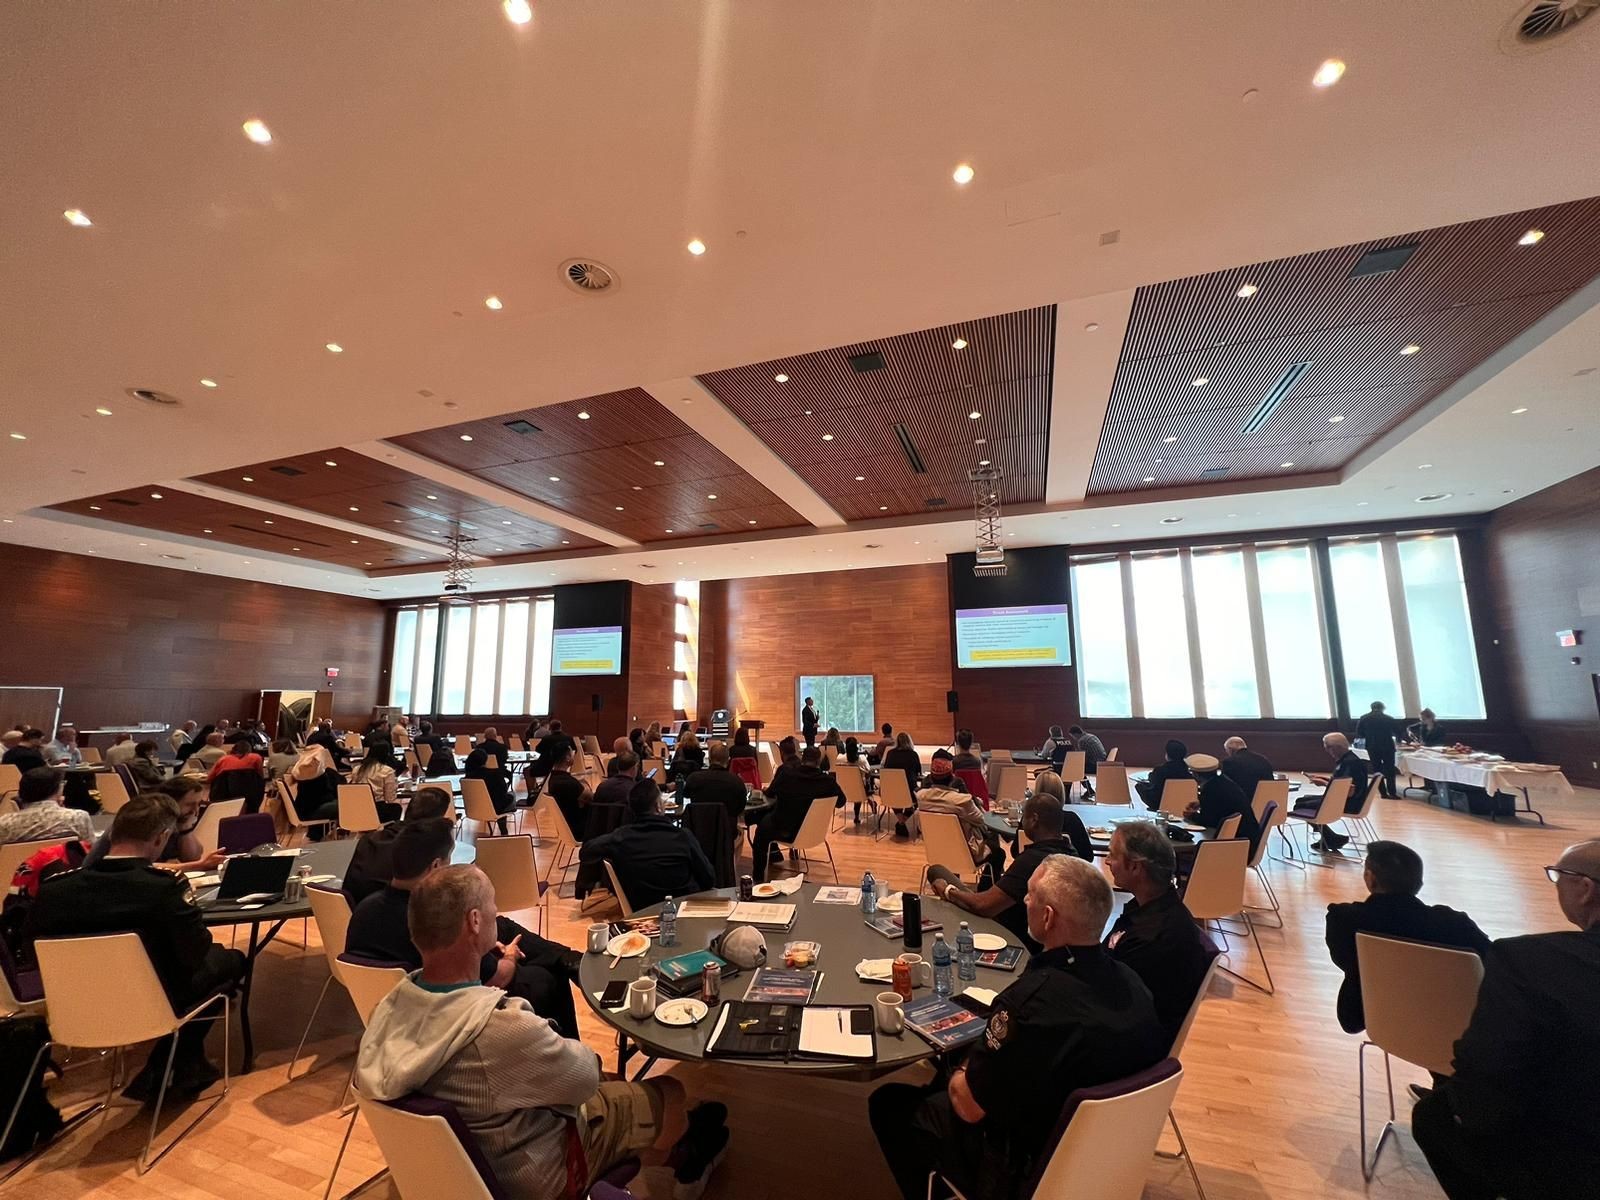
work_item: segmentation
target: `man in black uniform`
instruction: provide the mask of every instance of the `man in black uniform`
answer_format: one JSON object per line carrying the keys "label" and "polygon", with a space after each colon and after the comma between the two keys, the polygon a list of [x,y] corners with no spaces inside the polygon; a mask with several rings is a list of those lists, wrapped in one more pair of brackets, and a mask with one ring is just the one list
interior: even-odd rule
{"label": "man in black uniform", "polygon": [[494,757],[500,767],[510,769],[510,748],[500,737],[498,730],[494,727],[486,728],[477,748],[482,750],[489,756]]}
{"label": "man in black uniform", "polygon": [[1570,846],[1547,872],[1556,886],[1561,910],[1577,929],[1498,940],[1491,944],[1473,1018],[1455,1047],[1454,1072],[1413,1108],[1413,1132],[1449,1200],[1577,1200],[1594,1196],[1600,1175],[1600,1116],[1596,1112],[1595,1083],[1600,1076],[1600,874],[1600,839]]}
{"label": "man in black uniform", "polygon": [[568,740],[552,747],[554,755],[545,785],[545,791],[555,802],[565,818],[574,839],[580,843],[587,837],[588,808],[593,798],[588,783],[570,773],[575,761],[575,746]]}
{"label": "man in black uniform", "polygon": [[818,712],[814,707],[813,698],[808,696],[804,701],[803,709],[801,715],[802,731],[807,748],[815,746],[820,721]]}
{"label": "man in black uniform", "polygon": [[[594,788],[592,804],[604,804],[627,805],[630,791],[639,778],[640,758],[630,749],[617,751],[608,765],[607,777]],[[618,739],[621,743],[627,739]]]}
{"label": "man in black uniform", "polygon": [[533,778],[544,778],[564,759],[567,753],[575,751],[577,743],[570,735],[564,732],[561,721],[553,719],[550,723],[550,732],[540,739],[535,747],[535,758],[529,768]]}
{"label": "man in black uniform", "polygon": [[937,1169],[971,1200],[1013,1196],[1032,1171],[1073,1090],[1117,1081],[1150,1067],[1165,1057],[1170,1041],[1160,1025],[1149,991],[1132,970],[1105,953],[1098,941],[1113,904],[1110,889],[1096,868],[1069,855],[1051,855],[1034,874],[1025,897],[1029,927],[1044,950],[996,1000],[985,1035],[945,1081],[926,1087],[886,1083],[869,1097],[869,1117],[882,1152],[905,1200],[925,1197],[929,1170]]}
{"label": "man in black uniform", "polygon": [[776,841],[792,841],[804,821],[813,800],[831,796],[841,805],[845,799],[835,776],[820,769],[821,751],[814,746],[808,746],[801,754],[798,767],[784,769],[780,776],[775,778],[765,793],[773,807],[758,821],[753,848],[753,877],[757,883],[765,879],[771,851]]}
{"label": "man in black uniform", "polygon": [[579,862],[597,868],[602,860],[610,860],[632,907],[641,908],[660,903],[668,896],[680,897],[692,895],[715,886],[714,870],[695,836],[661,813],[660,789],[653,779],[638,780],[630,794],[631,821],[612,832],[585,840],[579,851]]}
{"label": "man in black uniform", "polygon": [[[1336,761],[1335,769],[1331,775],[1307,774],[1308,780],[1325,788],[1335,779],[1347,778],[1352,783],[1345,802],[1345,813],[1350,814],[1359,812],[1364,802],[1369,783],[1368,764],[1351,750],[1348,739],[1342,733],[1329,733],[1322,738],[1323,749]],[[1349,842],[1348,836],[1337,833],[1329,827],[1319,827],[1320,838],[1312,843],[1312,848],[1334,853]],[[1298,814],[1315,814],[1324,796],[1301,799],[1292,810]]]}
{"label": "man in black uniform", "polygon": [[498,822],[501,834],[508,833],[506,814],[511,811],[515,803],[511,785],[512,775],[504,760],[496,756],[497,765],[492,767],[487,764],[492,753],[480,744],[467,756],[463,770],[463,779],[475,779],[483,782],[491,800],[495,813],[501,814]]}
{"label": "man in black uniform", "polygon": [[1388,716],[1383,701],[1373,701],[1369,711],[1357,721],[1356,737],[1363,739],[1372,771],[1378,772],[1384,779],[1382,794],[1393,798],[1396,794],[1396,737],[1403,733],[1403,724]]}
{"label": "man in black uniform", "polygon": [[1275,779],[1275,772],[1272,764],[1263,756],[1249,749],[1243,738],[1235,736],[1227,739],[1224,744],[1225,756],[1221,766],[1222,773],[1238,785],[1248,799],[1253,802],[1257,784]]}
{"label": "man in black uniform", "polygon": [[331,721],[325,719],[320,722],[315,732],[306,738],[306,745],[325,747],[332,757],[336,768],[342,772],[349,768],[349,754],[347,749],[334,735]]}
{"label": "man in black uniform", "polygon": [[413,747],[421,758],[420,746],[427,745],[430,749],[430,755],[424,769],[425,776],[431,778],[454,775],[458,770],[451,742],[442,736],[434,733],[431,722],[424,720],[419,723],[419,733],[412,738]]}
{"label": "man in black uniform", "polygon": [[1115,888],[1132,894],[1104,943],[1112,957],[1132,968],[1150,990],[1169,1045],[1176,1036],[1191,1007],[1217,949],[1187,909],[1175,888],[1176,853],[1164,830],[1152,822],[1131,822],[1118,826],[1112,838],[1106,860]]}
{"label": "man in black uniform", "polygon": [[736,832],[739,819],[746,807],[748,793],[745,782],[731,771],[729,747],[723,742],[717,741],[711,744],[709,751],[709,764],[706,769],[697,771],[688,776],[683,786],[683,793],[688,803],[718,803],[724,806],[728,813],[730,828]]}
{"label": "man in black uniform", "polygon": [[1154,810],[1160,807],[1166,781],[1170,779],[1185,779],[1193,777],[1185,760],[1188,754],[1186,746],[1182,741],[1174,739],[1167,741],[1165,749],[1165,761],[1150,771],[1146,780],[1134,783],[1135,791],[1148,808]]}
{"label": "man in black uniform", "polygon": [[1242,818],[1236,836],[1249,840],[1251,856],[1255,854],[1260,838],[1261,830],[1249,800],[1234,781],[1221,773],[1219,761],[1212,755],[1197,754],[1186,757],[1186,763],[1195,776],[1198,787],[1198,800],[1185,813],[1185,817],[1215,832],[1229,816],[1238,815]]}
{"label": "man in black uniform", "polygon": [[[188,1013],[209,996],[234,989],[244,977],[246,962],[242,953],[216,945],[203,923],[190,886],[180,875],[151,866],[178,826],[177,802],[159,793],[145,793],[131,799],[114,817],[108,854],[96,864],[45,879],[24,930],[28,940],[137,932],[176,1014]],[[178,1032],[171,1087],[176,1094],[197,1094],[222,1076],[205,1057],[204,1044],[211,1020],[195,1020]],[[138,1101],[154,1101],[171,1051],[169,1040],[161,1039],[123,1094]]]}

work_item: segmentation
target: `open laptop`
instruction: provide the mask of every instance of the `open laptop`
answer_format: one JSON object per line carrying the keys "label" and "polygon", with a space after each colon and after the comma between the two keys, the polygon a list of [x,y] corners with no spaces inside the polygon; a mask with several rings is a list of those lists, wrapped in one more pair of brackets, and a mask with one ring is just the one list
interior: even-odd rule
{"label": "open laptop", "polygon": [[201,901],[207,909],[226,909],[273,902],[282,899],[290,875],[299,860],[296,854],[258,856],[245,855],[227,860],[216,895]]}

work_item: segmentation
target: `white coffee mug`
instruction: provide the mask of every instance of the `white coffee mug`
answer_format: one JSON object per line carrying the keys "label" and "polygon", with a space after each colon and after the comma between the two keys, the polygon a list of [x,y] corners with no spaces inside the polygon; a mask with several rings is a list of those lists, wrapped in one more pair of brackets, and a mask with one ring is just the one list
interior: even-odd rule
{"label": "white coffee mug", "polygon": [[657,1003],[657,992],[655,979],[651,977],[642,977],[630,983],[628,991],[628,1005],[630,1014],[633,1018],[641,1020],[649,1017],[654,1013]]}
{"label": "white coffee mug", "polygon": [[904,1029],[903,999],[897,992],[889,991],[877,994],[874,1001],[874,1008],[879,1032],[887,1034],[898,1034]]}
{"label": "white coffee mug", "polygon": [[595,954],[603,953],[608,945],[610,934],[609,925],[605,923],[593,923],[588,926],[587,947],[589,952]]}
{"label": "white coffee mug", "polygon": [[914,953],[904,953],[899,955],[897,961],[908,964],[911,969],[913,987],[931,987],[933,982],[932,975],[932,966],[919,955]]}

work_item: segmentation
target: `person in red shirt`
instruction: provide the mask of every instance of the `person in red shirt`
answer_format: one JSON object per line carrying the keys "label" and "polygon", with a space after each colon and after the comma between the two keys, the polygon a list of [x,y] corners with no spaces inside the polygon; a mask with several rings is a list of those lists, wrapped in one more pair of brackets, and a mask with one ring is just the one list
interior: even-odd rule
{"label": "person in red shirt", "polygon": [[255,751],[253,739],[244,736],[234,743],[229,753],[217,760],[208,773],[208,779],[213,780],[225,772],[237,770],[252,770],[260,774],[265,774],[264,761],[261,755]]}

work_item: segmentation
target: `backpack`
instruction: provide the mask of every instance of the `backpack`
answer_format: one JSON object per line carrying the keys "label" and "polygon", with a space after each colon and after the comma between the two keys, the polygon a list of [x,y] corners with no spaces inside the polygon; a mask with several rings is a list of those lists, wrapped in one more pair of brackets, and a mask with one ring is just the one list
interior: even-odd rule
{"label": "backpack", "polygon": [[18,1104],[14,1125],[4,1143],[0,1145],[0,1161],[5,1161],[27,1153],[50,1140],[64,1127],[61,1115],[46,1095],[42,1080],[48,1057],[38,1053],[49,1039],[45,1018],[34,1015],[18,1015],[0,1022],[0,1096],[20,1098],[10,1102]]}

